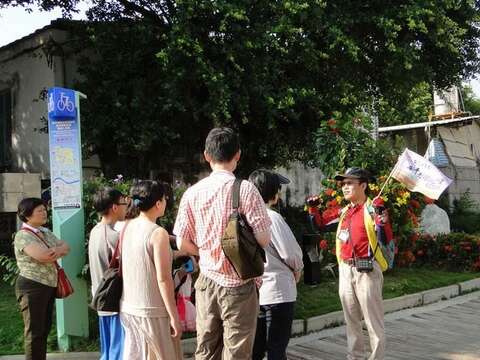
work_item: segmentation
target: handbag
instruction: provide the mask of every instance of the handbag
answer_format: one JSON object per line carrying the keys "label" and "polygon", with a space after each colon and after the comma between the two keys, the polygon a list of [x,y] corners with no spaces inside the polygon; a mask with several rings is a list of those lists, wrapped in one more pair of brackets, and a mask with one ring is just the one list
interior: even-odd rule
{"label": "handbag", "polygon": [[[63,268],[59,265],[57,261],[55,261],[54,264],[57,271],[57,281],[56,294],[56,298],[61,299],[65,298],[69,296],[74,293],[74,289]],[[23,231],[29,232],[38,238],[47,248],[51,248],[45,240],[43,239],[36,233],[30,229],[26,228],[22,228]]]}
{"label": "handbag", "polygon": [[263,275],[264,269],[264,263],[266,262],[265,251],[258,243],[244,215],[239,212],[239,203],[241,179],[235,179],[232,189],[232,202],[233,212],[230,216],[227,226],[221,238],[221,243],[223,251],[237,274],[243,281]]}
{"label": "handbag", "polygon": [[121,262],[121,246],[125,230],[128,225],[127,221],[122,230],[114,251],[110,260],[108,268],[105,271],[90,305],[95,311],[120,312],[120,299],[122,295],[123,289],[122,269]]}
{"label": "handbag", "polygon": [[60,299],[65,298],[71,295],[74,291],[73,287],[66,274],[63,268],[59,266],[57,262],[55,262],[55,264],[57,271],[57,275],[58,279],[57,281],[56,298]]}
{"label": "handbag", "polygon": [[174,280],[175,288],[174,292],[175,296],[177,309],[181,326],[183,332],[194,332],[196,329],[196,311],[195,306],[192,301],[192,276],[190,273],[179,270],[174,271]]}

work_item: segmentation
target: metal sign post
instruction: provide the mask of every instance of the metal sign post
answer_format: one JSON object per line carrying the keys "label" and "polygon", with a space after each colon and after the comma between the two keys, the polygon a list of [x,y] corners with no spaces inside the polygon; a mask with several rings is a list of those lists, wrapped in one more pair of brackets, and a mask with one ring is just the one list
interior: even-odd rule
{"label": "metal sign post", "polygon": [[65,299],[56,300],[57,337],[60,350],[67,351],[71,348],[71,336],[88,337],[88,329],[87,284],[79,276],[85,263],[84,214],[82,199],[82,170],[79,93],[74,90],[54,87],[48,90],[48,119],[51,189],[53,220],[53,232],[59,238],[66,241],[71,249],[69,255],[61,260],[61,265],[65,270],[74,288],[74,294]]}

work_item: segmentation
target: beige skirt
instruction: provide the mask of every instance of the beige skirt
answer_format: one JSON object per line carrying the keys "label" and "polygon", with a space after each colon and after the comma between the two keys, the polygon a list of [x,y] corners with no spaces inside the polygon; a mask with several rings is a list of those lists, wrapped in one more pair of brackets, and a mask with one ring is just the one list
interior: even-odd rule
{"label": "beige skirt", "polygon": [[123,357],[124,360],[182,360],[183,356],[181,348],[180,339],[171,337],[169,317],[159,318],[149,318],[136,316],[124,313],[120,313],[120,318],[125,331],[125,335]]}

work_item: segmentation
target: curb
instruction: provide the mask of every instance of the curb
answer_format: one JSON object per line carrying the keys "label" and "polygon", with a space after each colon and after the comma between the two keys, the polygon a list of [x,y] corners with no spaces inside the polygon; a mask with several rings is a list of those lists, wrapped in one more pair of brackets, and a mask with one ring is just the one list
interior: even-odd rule
{"label": "curb", "polygon": [[[456,284],[440,288],[433,289],[390,299],[383,300],[384,308],[384,313],[390,313],[409,308],[417,307],[448,299],[469,293],[473,291],[480,290],[480,278],[478,278]],[[333,326],[344,324],[343,312],[341,311],[305,319],[305,334],[294,334],[298,336],[306,335],[312,332],[320,331]]]}
{"label": "curb", "polygon": [[423,300],[423,305],[431,304],[438,301],[443,300],[449,299],[460,295],[460,284],[455,284],[457,285],[453,285],[441,288],[434,289],[422,292]]}
{"label": "curb", "polygon": [[[390,313],[405,309],[417,307],[467,294],[480,289],[480,278],[478,278],[448,286],[429,290],[390,299],[383,300],[384,313]],[[297,336],[303,336],[308,334],[344,324],[343,311],[337,311],[309,318],[305,320],[301,319],[294,319],[292,326],[292,335]],[[82,353],[49,353],[46,359],[67,360],[88,360],[99,359],[99,352],[84,352]],[[184,354],[186,357],[190,356],[195,352],[196,344],[196,338],[189,338],[181,341]],[[0,356],[0,360],[17,360],[24,359],[24,355],[8,355],[4,356]]]}

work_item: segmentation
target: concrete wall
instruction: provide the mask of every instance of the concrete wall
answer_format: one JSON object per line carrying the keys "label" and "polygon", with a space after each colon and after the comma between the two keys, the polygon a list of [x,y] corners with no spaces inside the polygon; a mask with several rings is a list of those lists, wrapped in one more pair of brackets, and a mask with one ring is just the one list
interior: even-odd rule
{"label": "concrete wall", "polygon": [[40,174],[6,173],[8,174],[0,174],[0,212],[16,212],[19,201],[26,197],[40,197],[41,193],[41,189]]}
{"label": "concrete wall", "polygon": [[322,189],[321,181],[324,177],[320,169],[307,167],[299,162],[294,162],[290,164],[288,168],[279,168],[275,170],[290,179],[291,183],[285,187],[284,185],[285,190],[282,189],[281,197],[285,204],[289,206],[303,206],[305,203],[305,199],[309,196],[319,194]]}
{"label": "concrete wall", "polygon": [[451,205],[454,199],[458,199],[467,191],[468,191],[472,200],[474,200],[480,207],[480,169],[477,167],[458,167],[454,168],[451,164],[450,166],[441,169],[447,176],[454,180],[448,189],[449,199]]}

